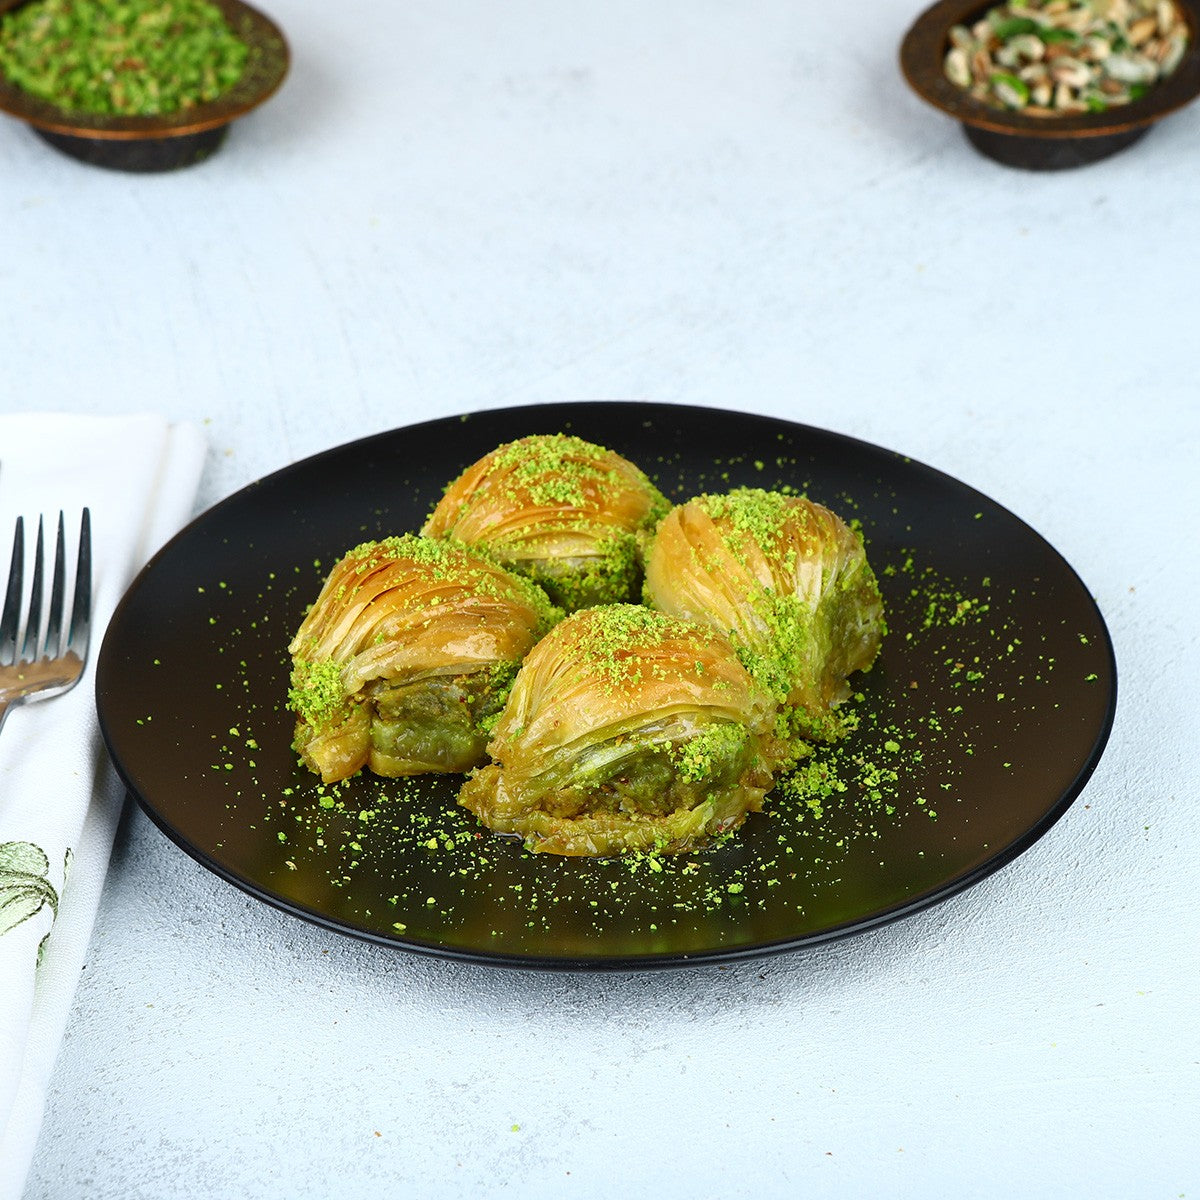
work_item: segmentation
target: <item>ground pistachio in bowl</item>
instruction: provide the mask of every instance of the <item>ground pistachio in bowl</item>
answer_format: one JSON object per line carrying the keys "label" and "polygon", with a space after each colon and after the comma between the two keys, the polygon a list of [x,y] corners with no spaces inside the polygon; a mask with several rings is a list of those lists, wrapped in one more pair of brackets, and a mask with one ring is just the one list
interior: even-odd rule
{"label": "ground pistachio in bowl", "polygon": [[0,71],[11,85],[66,112],[126,116],[152,116],[182,112],[217,99],[240,81],[250,48],[231,30],[221,9],[207,0],[29,0],[0,17]]}
{"label": "ground pistachio in bowl", "polygon": [[1188,24],[1175,0],[1031,0],[995,6],[971,25],[957,24],[949,30],[950,45],[944,60],[945,77],[977,99],[996,108],[1019,111],[1030,116],[1052,117],[1104,111],[1138,99],[1178,67],[1188,45]]}

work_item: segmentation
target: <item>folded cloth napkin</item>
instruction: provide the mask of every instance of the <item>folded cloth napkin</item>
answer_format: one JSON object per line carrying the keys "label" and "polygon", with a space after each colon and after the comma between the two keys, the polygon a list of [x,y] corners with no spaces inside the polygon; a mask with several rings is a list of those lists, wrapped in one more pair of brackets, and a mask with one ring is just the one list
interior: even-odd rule
{"label": "folded cloth napkin", "polygon": [[16,516],[25,516],[28,590],[38,516],[45,516],[47,569],[53,560],[57,514],[65,512],[68,559],[73,568],[82,508],[91,509],[93,549],[93,619],[91,647],[85,676],[67,695],[13,708],[0,735],[0,1200],[21,1195],[42,1121],[46,1091],[86,954],[124,795],[101,742],[94,705],[94,666],[107,623],[123,592],[149,556],[192,516],[205,448],[201,432],[192,425],[171,425],[156,415],[113,417],[54,414],[0,414],[0,589],[6,580]]}

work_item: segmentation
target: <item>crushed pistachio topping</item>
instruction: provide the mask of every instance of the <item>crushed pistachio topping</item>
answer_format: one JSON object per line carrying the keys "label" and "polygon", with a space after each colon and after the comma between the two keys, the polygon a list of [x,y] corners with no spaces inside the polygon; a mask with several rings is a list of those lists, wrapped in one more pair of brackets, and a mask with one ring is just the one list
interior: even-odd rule
{"label": "crushed pistachio topping", "polygon": [[744,726],[730,722],[718,722],[707,726],[680,746],[674,756],[677,771],[684,778],[691,781],[698,781],[708,778],[740,755],[748,739],[748,731]]}
{"label": "crushed pistachio topping", "polygon": [[641,470],[606,448],[573,435],[559,434],[532,435],[504,445],[494,452],[488,478],[504,476],[504,486],[509,496],[548,507],[567,507],[593,509],[603,502],[606,489],[629,486],[631,478],[645,486],[662,516],[669,506]]}
{"label": "crushed pistachio topping", "polygon": [[[797,553],[793,532],[811,519],[809,509],[784,493],[756,488],[739,488],[723,494],[705,494],[696,499],[702,509],[721,528],[723,544],[739,564],[747,566],[746,546],[747,540],[771,558],[784,554],[783,568],[793,570]],[[755,648],[733,633],[734,644],[747,670],[775,696],[785,701],[799,675],[807,669],[812,616],[809,606],[794,596],[756,583],[746,601],[769,629],[769,637]],[[710,569],[718,574],[721,565],[714,563]]]}
{"label": "crushed pistachio topping", "polygon": [[314,662],[301,658],[294,663],[288,695],[288,707],[315,729],[324,725],[342,709],[346,699],[342,683],[340,665],[334,661]]}
{"label": "crushed pistachio topping", "polygon": [[[697,498],[701,507],[714,522],[723,523],[738,535],[749,537],[763,552],[771,552],[791,526],[808,521],[808,510],[796,504],[795,499],[780,492],[756,488],[739,488],[723,494],[706,494]],[[726,546],[736,555],[742,550],[741,538],[730,531],[725,538]]]}
{"label": "crushed pistachio topping", "polygon": [[684,639],[706,644],[718,641],[720,637],[715,632],[691,622],[668,616],[637,605],[620,604],[597,607],[585,610],[561,628],[571,641],[570,651],[582,671],[595,676],[614,688],[638,684],[647,669],[644,656],[647,651],[670,641]]}
{"label": "crushed pistachio topping", "polygon": [[481,674],[485,677],[485,682],[480,692],[490,702],[480,707],[481,713],[477,718],[476,725],[481,733],[490,736],[498,722],[513,685],[521,663],[515,662],[500,662],[493,665]]}
{"label": "crushed pistachio topping", "polygon": [[859,717],[853,708],[837,708],[821,712],[814,712],[802,707],[781,702],[776,717],[776,736],[796,754],[803,756],[805,746],[810,742],[833,743],[844,739],[856,730]]}
{"label": "crushed pistachio topping", "polygon": [[0,72],[15,86],[68,112],[146,116],[173,113],[216,99],[241,79],[250,49],[229,27],[220,8],[206,0],[34,0],[11,9],[0,21]]}
{"label": "crushed pistachio topping", "polygon": [[794,681],[806,670],[808,659],[808,646],[811,639],[811,611],[794,596],[779,593],[764,587],[755,587],[748,598],[749,603],[768,627],[769,635],[758,648],[748,644],[735,631],[731,631],[731,639],[749,673],[773,695],[785,701],[794,686]]}

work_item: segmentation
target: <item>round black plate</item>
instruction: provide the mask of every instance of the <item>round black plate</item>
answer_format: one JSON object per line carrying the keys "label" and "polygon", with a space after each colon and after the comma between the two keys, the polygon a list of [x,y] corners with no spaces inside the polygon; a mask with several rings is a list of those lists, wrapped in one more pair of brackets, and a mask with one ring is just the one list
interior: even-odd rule
{"label": "round black plate", "polygon": [[[647,967],[739,958],[820,942],[911,913],[975,883],[1029,847],[1067,809],[1093,771],[1111,729],[1117,685],[1111,643],[1095,603],[1068,564],[1029,526],[966,485],[896,453],[798,424],[717,410],[635,403],[586,403],[519,408],[435,421],[356,441],[286,468],[244,489],[199,517],[150,561],[121,603],[104,638],[96,679],[101,728],[119,773],[153,820],[196,860],[261,900],[332,929],[410,950],[500,964],[545,967]],[[841,748],[816,755],[807,794],[776,795],[726,843],[691,856],[604,861],[535,856],[487,831],[454,802],[460,777],[383,780],[367,774],[327,789],[294,760],[287,710],[288,642],[332,562],[359,541],[418,528],[448,481],[484,452],[519,435],[565,430],[610,446],[640,464],[674,499],[743,484],[797,489],[860,522],[887,602],[890,631],[876,668],[859,678],[859,728]]]}

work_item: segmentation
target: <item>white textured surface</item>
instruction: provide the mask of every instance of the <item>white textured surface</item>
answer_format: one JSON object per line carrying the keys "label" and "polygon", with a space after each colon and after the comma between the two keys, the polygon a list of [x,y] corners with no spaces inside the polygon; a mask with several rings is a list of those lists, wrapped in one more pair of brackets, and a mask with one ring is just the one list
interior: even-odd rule
{"label": "white textured surface", "polygon": [[382,3],[275,0],[296,56],[291,80],[208,164],[163,178],[111,175],[61,158],[14,123],[0,127],[0,404],[114,412],[152,404],[170,417],[204,419],[212,443],[203,503],[312,451],[417,418],[516,403],[615,396],[720,405],[793,417],[888,445],[965,479],[1030,521],[1061,550],[1095,592],[1117,644],[1122,699],[1110,747],[1084,795],[1040,843],[984,884],[926,913],[850,941],[756,963],[646,976],[537,976],[387,954],[281,916],[204,873],[132,809],[126,816],[27,1191],[28,1199],[503,1194],[1200,1197],[1200,1058],[1197,780],[1200,404],[1195,353],[1200,107],[1176,115],[1129,152],[1088,169],[1042,177],[1005,170],[974,155],[953,125],[909,96],[894,65],[898,41],[917,8],[897,0],[850,5],[429,0]]}

